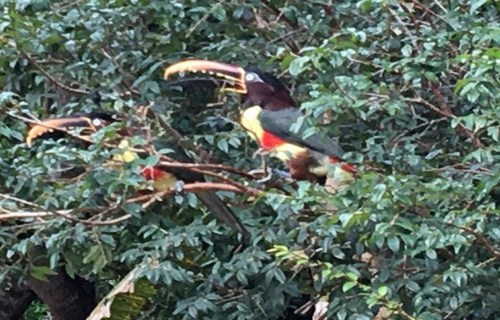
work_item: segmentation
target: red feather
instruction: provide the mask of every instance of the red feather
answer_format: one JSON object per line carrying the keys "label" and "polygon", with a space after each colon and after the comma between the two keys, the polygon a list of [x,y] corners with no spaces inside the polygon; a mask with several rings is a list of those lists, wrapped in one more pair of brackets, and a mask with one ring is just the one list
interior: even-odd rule
{"label": "red feather", "polygon": [[266,150],[270,150],[275,148],[281,145],[286,143],[286,141],[273,134],[266,131],[264,131],[261,142],[261,147]]}
{"label": "red feather", "polygon": [[166,172],[156,167],[145,167],[141,172],[141,173],[146,180],[157,180],[162,178],[163,177],[167,174]]}

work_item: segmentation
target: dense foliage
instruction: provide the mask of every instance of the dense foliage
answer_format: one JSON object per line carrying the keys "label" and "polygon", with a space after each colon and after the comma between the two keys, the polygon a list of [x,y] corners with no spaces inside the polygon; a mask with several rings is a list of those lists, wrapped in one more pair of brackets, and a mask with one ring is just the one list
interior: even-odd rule
{"label": "dense foliage", "polygon": [[[307,311],[307,302],[329,301],[328,319],[493,319],[500,313],[498,276],[500,272],[500,138],[500,3],[490,0],[233,1],[183,0],[161,1],[134,0],[88,1],[1,0],[0,29],[0,279],[13,284],[29,276],[42,280],[58,271],[89,280],[100,299],[138,263],[148,264],[142,275],[155,284],[156,292],[143,312],[143,319],[290,319]],[[167,65],[189,56],[255,66],[278,75],[289,87],[307,116],[317,120],[318,129],[338,137],[350,161],[360,166],[360,176],[351,186],[333,195],[311,182],[266,186],[233,174],[230,179],[265,191],[261,196],[220,192],[222,196],[252,233],[251,244],[240,248],[241,237],[215,219],[191,193],[183,192],[147,206],[127,202],[146,182],[136,173],[139,165],[157,161],[153,156],[118,169],[104,165],[115,150],[106,146],[123,126],[140,125],[152,131],[156,140],[178,144],[162,120],[186,138],[182,142],[196,162],[221,163],[247,171],[259,167],[259,161],[251,156],[257,148],[238,124],[238,98],[219,96],[212,81],[164,82],[162,72]],[[23,142],[28,123],[22,121],[105,109],[127,115],[129,119],[98,132],[95,145],[85,148],[72,139],[38,141],[30,148]],[[85,168],[85,174],[73,179],[60,179],[60,172],[70,165]],[[149,106],[154,114],[145,121],[136,115],[139,106]],[[49,214],[28,218],[21,216],[28,212]],[[200,149],[210,151],[209,156],[200,157]],[[136,145],[149,142],[137,137]],[[170,146],[161,150],[172,156]],[[69,215],[54,214],[68,209]]]}

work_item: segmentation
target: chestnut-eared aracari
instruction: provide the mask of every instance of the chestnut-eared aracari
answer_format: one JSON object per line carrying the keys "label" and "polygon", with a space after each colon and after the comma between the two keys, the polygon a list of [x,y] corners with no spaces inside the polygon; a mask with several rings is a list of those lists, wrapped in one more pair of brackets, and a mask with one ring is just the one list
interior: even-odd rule
{"label": "chestnut-eared aracari", "polygon": [[[56,118],[46,119],[31,127],[27,134],[26,142],[30,147],[36,138],[58,137],[62,137],[68,129],[75,128],[83,129],[83,134],[91,134],[119,119],[116,114],[112,114],[101,112],[90,113]],[[179,181],[188,183],[199,182],[205,181],[203,175],[183,168],[170,168],[166,169],[159,166],[142,168],[141,173],[146,180],[152,180],[155,190],[160,191],[168,191],[176,188]],[[248,241],[250,234],[228,206],[224,203],[214,191],[196,191],[195,194],[206,207],[215,215],[217,219],[228,225],[243,236],[245,241]],[[116,162],[131,162],[138,158],[138,154],[131,149],[127,138],[137,133],[133,129],[127,128],[118,132],[123,138],[118,147],[123,151],[112,158]],[[189,161],[188,157],[182,150],[176,149],[176,156],[179,161]]]}
{"label": "chestnut-eared aracari", "polygon": [[288,165],[291,175],[294,179],[318,182],[324,181],[326,177],[337,176],[342,180],[341,184],[352,180],[357,170],[354,166],[343,161],[343,149],[333,140],[318,133],[305,137],[303,128],[295,132],[290,128],[304,115],[297,106],[286,87],[279,80],[273,76],[253,68],[243,68],[237,65],[205,60],[194,59],[178,62],[168,67],[164,74],[165,80],[177,73],[192,72],[202,72],[219,78],[230,83],[221,90],[243,94],[243,104],[240,121],[241,124],[259,144],[260,148],[283,161]]}

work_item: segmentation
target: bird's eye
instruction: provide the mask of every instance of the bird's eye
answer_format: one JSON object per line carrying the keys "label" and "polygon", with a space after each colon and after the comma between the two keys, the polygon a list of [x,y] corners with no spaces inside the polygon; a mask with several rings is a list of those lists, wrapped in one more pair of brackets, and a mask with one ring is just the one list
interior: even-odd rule
{"label": "bird's eye", "polygon": [[92,123],[94,126],[98,126],[102,125],[102,121],[101,120],[96,118],[97,119],[93,119],[92,122]]}
{"label": "bird's eye", "polygon": [[263,82],[260,77],[256,73],[252,72],[248,72],[250,73],[246,73],[245,78],[246,81],[261,82]]}

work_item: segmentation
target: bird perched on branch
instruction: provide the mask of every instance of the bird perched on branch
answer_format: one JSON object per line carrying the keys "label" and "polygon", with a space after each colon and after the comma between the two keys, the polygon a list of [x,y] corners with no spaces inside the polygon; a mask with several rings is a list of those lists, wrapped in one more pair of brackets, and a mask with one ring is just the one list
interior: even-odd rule
{"label": "bird perched on branch", "polygon": [[324,182],[328,179],[332,178],[331,184],[343,185],[353,180],[357,171],[356,167],[342,160],[344,152],[337,142],[319,133],[315,133],[306,137],[304,135],[306,129],[303,125],[297,130],[291,130],[295,123],[304,116],[290,95],[289,91],[276,77],[252,68],[246,68],[236,65],[206,60],[193,59],[179,62],[168,67],[164,74],[165,80],[176,74],[186,72],[197,72],[206,73],[231,83],[222,90],[237,93],[243,95],[243,102],[240,123],[258,143],[261,149],[280,159],[287,164],[292,178],[299,180],[307,180],[315,182]]}
{"label": "bird perched on branch", "polygon": [[[84,136],[78,136],[87,142],[91,142],[90,135],[98,130],[119,120],[118,115],[99,112],[80,114],[72,116],[44,119],[39,123],[31,127],[26,137],[26,143],[31,147],[33,141],[40,138],[57,137],[61,137],[68,133],[68,130],[72,128],[78,128],[82,129]],[[144,167],[141,172],[145,179],[153,181],[153,185],[157,191],[168,191],[177,187],[180,181],[187,183],[204,182],[203,175],[188,168],[165,168],[160,165],[152,167]],[[228,206],[223,202],[213,190],[198,190],[194,192],[200,200],[221,222],[225,223],[235,230],[243,235],[245,241],[247,241],[250,234]],[[122,163],[132,162],[139,157],[138,151],[130,147],[128,138],[139,133],[135,129],[127,128],[118,132],[123,138],[119,143],[118,148],[122,150],[120,153],[114,155],[113,159],[115,162]],[[176,155],[180,160],[189,161],[188,156],[181,150],[176,150]]]}

